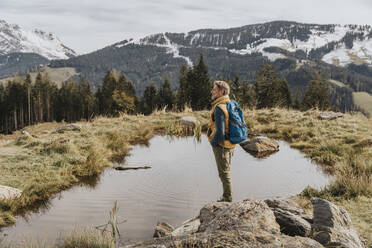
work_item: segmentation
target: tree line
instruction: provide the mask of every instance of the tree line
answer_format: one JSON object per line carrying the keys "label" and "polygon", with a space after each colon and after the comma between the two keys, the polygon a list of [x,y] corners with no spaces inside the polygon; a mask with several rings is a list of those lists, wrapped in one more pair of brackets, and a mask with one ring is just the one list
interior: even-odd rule
{"label": "tree line", "polygon": [[[108,70],[96,92],[92,91],[90,84],[83,76],[78,83],[72,80],[64,82],[59,87],[45,74],[38,73],[33,84],[29,74],[25,77],[19,77],[10,81],[5,85],[0,85],[0,133],[8,133],[36,123],[55,121],[63,121],[72,122],[84,119],[88,120],[97,115],[116,116],[123,112],[131,114],[142,113],[147,115],[158,109],[164,109],[176,111],[183,111],[186,106],[196,110],[209,109],[211,102],[211,95],[212,82],[208,74],[208,69],[204,62],[204,58],[201,53],[199,63],[191,67],[182,66],[180,74],[177,92],[172,92],[169,80],[166,76],[162,85],[157,89],[154,83],[147,86],[142,97],[137,96],[134,84],[126,78],[125,74],[119,74],[114,70]],[[254,82],[241,81],[237,75],[232,79],[219,77],[219,79],[227,81],[231,87],[231,98],[237,100],[242,107],[253,108],[264,108],[279,107],[305,109],[316,107],[322,109],[329,109],[328,88],[322,75],[315,73],[314,78],[307,87],[305,94],[302,96],[298,93],[293,101],[286,79],[278,77],[274,67],[269,64],[262,64],[257,74]]]}

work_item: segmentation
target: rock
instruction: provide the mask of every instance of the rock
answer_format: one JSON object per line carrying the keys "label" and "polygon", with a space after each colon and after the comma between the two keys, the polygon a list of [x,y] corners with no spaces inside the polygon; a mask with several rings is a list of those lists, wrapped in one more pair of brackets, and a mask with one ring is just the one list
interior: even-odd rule
{"label": "rock", "polygon": [[170,235],[174,229],[170,224],[163,222],[161,222],[156,225],[153,237],[156,238],[164,237]]}
{"label": "rock", "polygon": [[185,116],[181,118],[180,118],[179,122],[182,126],[183,125],[190,127],[194,127],[200,124],[199,123],[199,122],[196,117],[192,116]]}
{"label": "rock", "polygon": [[195,233],[196,232],[197,232],[200,225],[200,219],[198,218],[194,218],[185,222],[179,227],[174,230],[171,234],[173,237],[186,235]]}
{"label": "rock", "polygon": [[80,124],[69,124],[67,125],[61,126],[57,128],[56,127],[56,132],[71,131],[69,130],[74,131],[80,131],[82,127]]}
{"label": "rock", "polygon": [[322,112],[318,115],[318,119],[323,120],[331,120],[339,118],[344,116],[344,114],[342,113],[329,111],[327,112]]}
{"label": "rock", "polygon": [[264,137],[258,137],[256,138],[244,141],[240,144],[241,147],[248,152],[258,157],[264,157],[273,153],[279,150],[279,145],[277,141]]}
{"label": "rock", "polygon": [[49,134],[51,132],[47,130],[43,130],[42,132],[41,130],[41,134]]}
{"label": "rock", "polygon": [[199,217],[201,223],[198,232],[210,233],[219,230],[225,231],[238,229],[243,231],[252,232],[258,230],[276,234],[280,233],[280,228],[276,221],[273,213],[264,201],[260,200],[245,200],[234,203],[212,203],[208,204],[201,209]]}
{"label": "rock", "polygon": [[306,237],[310,235],[311,229],[311,225],[309,221],[310,219],[312,223],[312,218],[306,215],[305,216],[305,212],[297,203],[290,199],[286,198],[274,198],[265,200],[265,203],[271,208],[274,213],[277,222],[280,226],[281,232],[287,235],[294,236],[299,236]]}
{"label": "rock", "polygon": [[311,233],[312,237],[320,243],[326,246],[331,247],[341,247],[360,248],[364,247],[357,233],[352,224],[349,214],[345,210],[326,200],[319,198],[312,198],[311,201],[314,207],[313,214],[313,223]]}
{"label": "rock", "polygon": [[277,197],[278,198],[266,199],[265,202],[269,207],[274,209],[278,208],[282,210],[287,211],[296,215],[302,215],[304,214],[304,210],[294,201],[290,199]]}
{"label": "rock", "polygon": [[264,201],[256,200],[244,200],[244,201],[233,203],[211,203],[204,206],[201,210],[198,218],[190,221],[193,222],[200,218],[200,225],[198,231],[191,234],[176,236],[168,236],[131,245],[123,246],[127,248],[144,247],[173,247],[242,247],[246,248],[271,247],[298,247],[319,248],[323,246],[313,239],[301,237],[292,237],[280,233],[279,226],[275,221],[275,217],[273,213]]}
{"label": "rock", "polygon": [[4,186],[0,185],[0,200],[1,200],[5,201],[15,199],[21,196],[22,192],[21,190],[14,188],[6,186]]}
{"label": "rock", "polygon": [[26,131],[21,131],[18,135],[15,140],[18,143],[20,143],[28,141],[35,139],[34,138],[31,134]]}
{"label": "rock", "polygon": [[287,211],[277,208],[273,210],[274,214],[276,218],[277,223],[281,226],[280,227],[281,232],[287,235],[292,236],[297,236],[308,237],[311,231],[311,224],[304,219],[299,216]]}

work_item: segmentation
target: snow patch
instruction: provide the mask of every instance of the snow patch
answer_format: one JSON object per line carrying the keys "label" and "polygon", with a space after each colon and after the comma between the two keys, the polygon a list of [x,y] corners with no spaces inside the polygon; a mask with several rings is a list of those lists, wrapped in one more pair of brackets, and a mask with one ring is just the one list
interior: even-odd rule
{"label": "snow patch", "polygon": [[295,40],[293,43],[294,44],[294,48],[297,49],[302,50],[308,53],[313,49],[316,49],[326,45],[327,44],[331,42],[335,42],[339,41],[345,36],[348,31],[351,31],[348,27],[344,26],[336,25],[333,33],[326,31],[321,31],[316,29],[312,29],[310,30],[312,34],[310,35],[308,40],[306,41]]}
{"label": "snow patch", "polygon": [[[335,64],[341,66],[345,66],[351,63],[356,62],[363,63],[372,64],[372,39],[362,41],[358,40],[354,41],[353,48],[349,49],[346,48],[345,44],[343,44],[334,50],[327,54],[323,56],[322,61],[331,64]],[[358,59],[360,61],[354,61]]]}

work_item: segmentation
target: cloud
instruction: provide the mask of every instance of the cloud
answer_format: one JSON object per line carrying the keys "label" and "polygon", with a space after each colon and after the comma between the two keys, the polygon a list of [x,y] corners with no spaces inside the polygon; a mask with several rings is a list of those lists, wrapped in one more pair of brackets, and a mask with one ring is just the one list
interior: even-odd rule
{"label": "cloud", "polygon": [[197,29],[208,28],[226,28],[277,20],[287,20],[310,23],[372,24],[372,16],[370,12],[372,5],[370,0],[356,0],[352,1],[340,0],[312,0],[311,3],[305,1],[285,0],[280,1],[274,0],[249,1],[235,0],[213,0],[209,1],[191,0],[186,1],[176,0],[128,0],[124,1],[118,0],[66,0],[62,1],[52,0],[16,0],[1,0],[0,5],[0,14],[1,18],[11,23],[15,23],[27,29],[39,28],[45,31],[51,31],[57,34],[64,43],[80,53],[84,53],[92,51],[122,40],[126,38],[137,38],[154,33],[165,32],[186,32]]}

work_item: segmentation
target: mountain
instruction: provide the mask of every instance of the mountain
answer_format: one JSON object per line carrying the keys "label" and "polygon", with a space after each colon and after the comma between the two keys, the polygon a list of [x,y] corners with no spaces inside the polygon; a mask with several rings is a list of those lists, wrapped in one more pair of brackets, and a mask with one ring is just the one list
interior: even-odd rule
{"label": "mountain", "polygon": [[9,24],[3,20],[0,20],[0,54],[3,55],[13,53],[33,53],[38,54],[50,60],[55,59],[67,59],[76,56],[76,53],[71,49],[65,46],[59,39],[55,34],[46,32],[36,29],[32,31],[23,30],[17,25],[13,24]]}
{"label": "mountain", "polygon": [[46,32],[39,30],[27,31],[14,24],[8,24],[5,20],[0,20],[0,78],[8,77],[14,74],[23,74],[32,69],[41,65],[48,64],[50,60],[57,59],[68,59],[77,55],[74,50],[71,49],[64,45],[55,34]]}
{"label": "mountain", "polygon": [[321,71],[329,81],[332,102],[343,110],[353,109],[352,92],[364,91],[372,94],[372,27],[367,25],[339,25],[333,24],[325,25],[300,23],[285,21],[277,21],[266,23],[249,25],[235,28],[223,29],[204,29],[192,31],[185,33],[163,33],[151,35],[137,40],[125,40],[88,54],[61,60],[52,60],[49,66],[56,68],[68,67],[73,68],[95,85],[101,82],[107,70],[115,69],[126,74],[127,78],[134,82],[138,94],[142,94],[146,86],[152,82],[160,86],[166,76],[170,79],[173,90],[177,90],[180,70],[183,64],[191,66],[198,62],[200,53],[203,53],[212,80],[220,77],[227,78],[233,78],[236,74],[242,79],[253,83],[257,71],[262,63],[270,63],[274,65],[280,77],[284,77],[288,80],[293,96],[296,91],[303,92],[311,79],[314,71]]}

